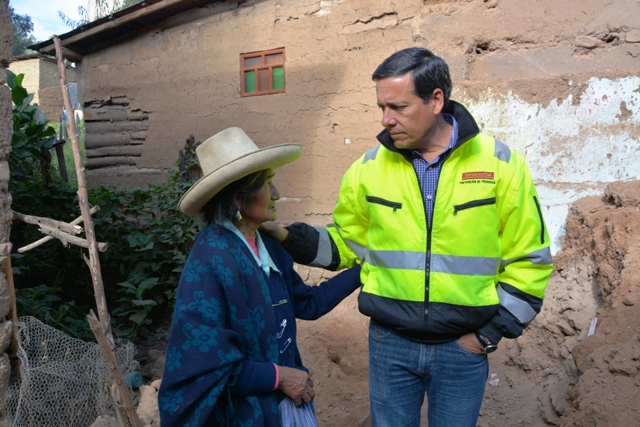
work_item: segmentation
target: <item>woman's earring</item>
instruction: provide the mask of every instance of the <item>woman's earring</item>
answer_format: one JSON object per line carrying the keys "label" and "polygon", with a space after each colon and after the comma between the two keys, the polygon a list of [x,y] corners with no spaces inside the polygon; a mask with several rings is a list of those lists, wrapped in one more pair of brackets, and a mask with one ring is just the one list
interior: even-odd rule
{"label": "woman's earring", "polygon": [[236,214],[235,218],[237,222],[241,222],[242,220],[242,215],[239,209]]}

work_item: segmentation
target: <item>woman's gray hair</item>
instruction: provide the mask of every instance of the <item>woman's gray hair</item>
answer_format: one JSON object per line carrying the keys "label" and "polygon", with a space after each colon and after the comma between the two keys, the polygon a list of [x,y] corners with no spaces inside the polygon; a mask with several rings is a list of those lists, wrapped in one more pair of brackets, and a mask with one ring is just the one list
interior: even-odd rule
{"label": "woman's gray hair", "polygon": [[225,219],[233,221],[238,213],[255,195],[268,179],[269,174],[269,170],[267,169],[253,173],[233,182],[225,187],[206,203],[202,209],[206,223],[220,223]]}

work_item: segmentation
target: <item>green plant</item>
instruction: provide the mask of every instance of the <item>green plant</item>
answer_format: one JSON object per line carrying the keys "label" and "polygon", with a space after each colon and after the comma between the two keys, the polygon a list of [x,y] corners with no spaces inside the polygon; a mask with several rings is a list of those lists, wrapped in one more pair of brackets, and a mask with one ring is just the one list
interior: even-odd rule
{"label": "green plant", "polygon": [[192,243],[202,223],[200,219],[188,217],[177,210],[177,201],[191,183],[178,181],[178,174],[171,174],[165,184],[154,184],[142,189],[121,189],[110,187],[100,187],[91,191],[90,200],[101,207],[100,217],[96,221],[96,236],[109,242],[110,248],[104,255],[104,265],[117,274],[112,274],[113,283],[117,284],[111,290],[116,300],[116,307],[113,311],[118,333],[126,337],[135,337],[143,326],[151,323],[172,309],[176,285]]}
{"label": "green plant", "polygon": [[[75,266],[73,271],[67,264],[71,263],[76,264],[81,260],[81,249],[75,246],[64,247],[58,240],[54,239],[44,244],[22,254],[16,253],[12,255],[14,267],[14,274],[17,280],[27,279],[27,286],[30,287],[44,283],[48,283],[52,286],[61,286],[65,288],[75,287],[79,285],[73,278],[85,269]],[[12,197],[12,210],[34,216],[45,217],[68,222],[80,215],[75,189],[60,180],[55,179],[47,186],[37,173],[30,181],[10,181],[10,190]],[[16,250],[43,237],[36,226],[14,221],[11,228],[10,240]]]}
{"label": "green plant", "polygon": [[50,125],[41,109],[36,105],[30,104],[33,99],[34,94],[28,94],[26,89],[22,85],[24,74],[16,75],[7,69],[7,84],[11,91],[13,106],[13,120],[12,149],[9,159],[9,163],[12,180],[24,180],[32,178],[32,173],[38,169],[46,181],[50,180],[49,169],[51,160],[49,151],[55,142],[55,130]]}
{"label": "green plant", "polygon": [[[189,180],[179,179],[178,173],[171,173],[165,183],[131,189],[111,187],[99,187],[89,191],[90,203],[102,209],[93,217],[97,241],[109,243],[109,249],[100,255],[101,270],[108,306],[111,310],[114,330],[124,339],[135,339],[142,328],[172,310],[175,289],[188,252],[200,225],[200,220],[184,216],[177,208],[178,199],[190,185]],[[71,309],[83,314],[81,324],[88,331],[84,317],[95,305],[91,273],[83,259],[87,254],[87,250],[73,245],[66,247],[54,239],[28,252],[11,254],[17,287],[30,302],[22,307],[32,307],[35,316],[46,323],[70,321],[74,329],[81,329],[71,314]],[[20,212],[69,222],[80,215],[75,187],[61,180],[57,174],[37,173],[44,171],[39,154],[48,152],[55,138],[55,128],[33,118],[33,110],[26,105],[29,98],[21,84],[22,78],[12,77],[12,91],[20,105],[14,109],[14,123],[24,123],[12,141],[15,167],[11,167],[10,191],[13,197],[12,209]],[[17,222],[11,229],[11,240],[16,250],[42,237],[35,226]]]}
{"label": "green plant", "polygon": [[[51,126],[38,106],[29,104],[33,98],[22,85],[24,74],[16,75],[7,70],[7,83],[11,91],[13,106],[13,121],[12,150],[9,158],[10,170],[9,190],[12,196],[12,209],[21,213],[69,221],[79,215],[75,191],[55,175],[50,164],[50,149],[55,141],[55,129]],[[83,285],[77,288],[67,266],[76,265],[81,256],[78,248],[65,248],[54,240],[43,245],[36,250],[22,254],[14,253],[12,259],[18,294],[30,301],[22,305],[19,314],[33,314],[48,323],[75,318],[69,314],[76,303],[63,303],[64,300],[88,301],[89,293]],[[35,227],[22,223],[13,223],[10,238],[15,250],[42,237]],[[45,288],[37,287],[44,283],[48,284]],[[75,267],[80,273],[84,269]]]}
{"label": "green plant", "polygon": [[[151,185],[145,188],[130,189],[111,187],[99,187],[89,191],[90,203],[101,208],[94,218],[94,225],[97,241],[109,243],[109,250],[99,255],[108,308],[111,312],[114,331],[123,339],[135,339],[142,328],[160,319],[173,309],[176,285],[194,239],[202,224],[200,219],[186,216],[176,208],[178,200],[191,183],[176,180],[178,174],[172,174],[166,183]],[[12,258],[17,288],[33,288],[41,285],[62,290],[57,294],[63,299],[59,302],[75,300],[74,307],[86,314],[95,304],[90,272],[83,259],[87,249],[71,246],[66,248],[56,239],[23,254],[13,253]],[[15,183],[14,205],[31,214],[69,221],[79,215],[76,196],[72,188],[64,183],[55,180],[49,188],[36,180]],[[17,223],[12,229],[12,241],[17,248],[40,238],[37,227]],[[47,306],[56,311],[55,301],[47,300]]]}
{"label": "green plant", "polygon": [[13,7],[9,4],[9,9],[13,26],[13,56],[23,55],[24,54],[34,52],[28,49],[28,46],[35,44],[36,40],[32,33],[34,28],[32,20],[29,15],[20,15],[16,13]]}
{"label": "green plant", "polygon": [[16,299],[17,311],[22,316],[32,316],[37,318],[51,326],[77,338],[84,340],[90,339],[91,332],[87,326],[86,315],[77,309],[74,301],[64,302],[59,295],[63,293],[61,288],[42,285],[32,288],[20,289],[16,291]]}
{"label": "green plant", "polygon": [[137,285],[126,281],[118,284],[120,288],[118,293],[121,297],[117,300],[117,305],[112,314],[120,318],[126,318],[132,322],[128,324],[121,324],[119,330],[120,334],[127,336],[135,336],[143,325],[150,325],[152,321],[149,316],[153,308],[159,304],[157,300],[157,292],[154,288],[159,287],[159,278],[154,277],[143,280]]}

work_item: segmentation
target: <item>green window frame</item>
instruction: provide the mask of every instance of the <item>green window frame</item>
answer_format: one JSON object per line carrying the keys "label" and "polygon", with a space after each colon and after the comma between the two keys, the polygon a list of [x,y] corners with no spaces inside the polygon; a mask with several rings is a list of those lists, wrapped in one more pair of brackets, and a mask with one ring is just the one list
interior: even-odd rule
{"label": "green window frame", "polygon": [[279,48],[270,50],[240,54],[241,84],[241,96],[255,96],[286,92],[285,75],[285,48]]}

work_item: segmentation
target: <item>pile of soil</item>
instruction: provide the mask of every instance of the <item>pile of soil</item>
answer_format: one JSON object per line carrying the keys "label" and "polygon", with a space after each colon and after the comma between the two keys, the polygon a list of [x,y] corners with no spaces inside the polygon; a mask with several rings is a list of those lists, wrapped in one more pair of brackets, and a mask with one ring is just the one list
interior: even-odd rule
{"label": "pile of soil", "polygon": [[[559,426],[625,427],[640,425],[640,324],[640,226],[640,181],[609,184],[603,197],[584,198],[574,203],[569,213],[561,252],[554,257],[555,269],[548,287],[542,311],[519,339],[502,341],[499,350],[490,355],[490,372],[478,427],[516,426],[539,427],[550,425]],[[299,344],[304,362],[311,370],[317,394],[315,405],[320,426],[370,426],[368,391],[367,318],[358,312],[356,292],[325,317],[314,322],[298,321]],[[143,370],[149,381],[159,378],[163,361],[162,347],[155,336],[152,348],[141,349],[144,356]],[[310,283],[317,282],[324,273],[300,267],[300,274]],[[424,416],[421,425],[428,425]],[[147,420],[146,425],[157,425]]]}

